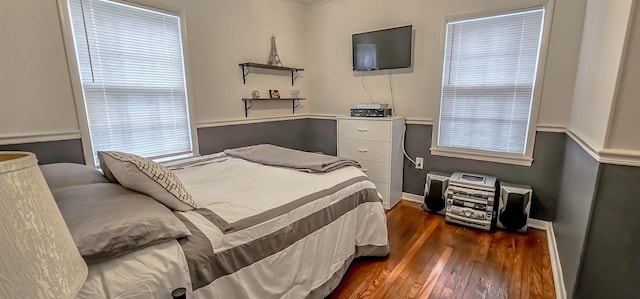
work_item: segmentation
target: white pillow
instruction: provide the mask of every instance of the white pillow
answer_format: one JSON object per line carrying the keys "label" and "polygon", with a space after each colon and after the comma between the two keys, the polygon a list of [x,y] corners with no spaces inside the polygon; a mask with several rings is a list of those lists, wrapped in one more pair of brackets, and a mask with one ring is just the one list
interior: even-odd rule
{"label": "white pillow", "polygon": [[101,151],[97,153],[101,164],[103,164],[122,186],[148,195],[171,209],[182,211],[188,211],[198,207],[176,175],[161,165],[153,161],[131,154],[114,151]]}

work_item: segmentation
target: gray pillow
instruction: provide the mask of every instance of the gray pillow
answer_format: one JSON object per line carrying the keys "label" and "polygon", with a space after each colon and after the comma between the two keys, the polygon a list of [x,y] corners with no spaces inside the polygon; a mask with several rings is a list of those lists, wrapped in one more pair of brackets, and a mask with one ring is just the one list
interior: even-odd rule
{"label": "gray pillow", "polygon": [[41,165],[40,168],[50,189],[68,186],[83,185],[97,183],[109,183],[109,181],[103,174],[103,173],[92,167],[83,164],[65,163],[55,163],[51,164]]}
{"label": "gray pillow", "polygon": [[105,165],[103,168],[108,170],[122,186],[148,195],[170,208],[175,210],[184,211],[189,211],[198,208],[192,197],[175,174],[160,164],[148,159],[132,154],[114,151],[99,151],[98,155],[101,165]]}
{"label": "gray pillow", "polygon": [[157,243],[190,235],[189,231],[181,221],[167,208],[150,197],[125,188],[117,184],[109,183],[72,186],[53,189],[52,193],[55,198],[63,217],[80,252],[88,264],[95,263],[117,257]]}

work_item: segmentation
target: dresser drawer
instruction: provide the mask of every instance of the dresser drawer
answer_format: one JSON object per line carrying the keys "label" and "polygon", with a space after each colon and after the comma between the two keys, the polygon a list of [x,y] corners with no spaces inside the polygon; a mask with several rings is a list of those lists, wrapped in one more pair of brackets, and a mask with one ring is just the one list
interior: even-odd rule
{"label": "dresser drawer", "polygon": [[339,141],[339,150],[338,155],[342,157],[353,159],[357,161],[361,161],[363,160],[387,163],[389,162],[390,143],[384,142],[365,140],[351,139],[341,138]]}
{"label": "dresser drawer", "polygon": [[370,180],[375,181],[386,183],[389,183],[389,164],[380,162],[376,162],[364,160],[360,160],[359,162],[362,166],[361,170],[368,176]]}
{"label": "dresser drawer", "polygon": [[339,130],[338,134],[342,138],[348,138],[383,141],[390,141],[391,131],[391,123],[387,121],[360,120],[342,119],[338,122]]}

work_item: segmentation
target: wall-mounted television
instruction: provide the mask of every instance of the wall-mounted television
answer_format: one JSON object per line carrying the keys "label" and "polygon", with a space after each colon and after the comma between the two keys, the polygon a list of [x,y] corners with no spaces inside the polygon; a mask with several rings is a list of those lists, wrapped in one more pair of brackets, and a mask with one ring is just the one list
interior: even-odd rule
{"label": "wall-mounted television", "polygon": [[361,33],[352,34],[353,71],[365,71],[407,68],[412,67],[412,25],[397,27]]}

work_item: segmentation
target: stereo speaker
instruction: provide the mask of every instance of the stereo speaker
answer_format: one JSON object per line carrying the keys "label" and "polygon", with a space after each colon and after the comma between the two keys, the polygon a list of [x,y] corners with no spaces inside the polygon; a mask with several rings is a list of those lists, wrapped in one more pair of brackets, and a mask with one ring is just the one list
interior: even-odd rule
{"label": "stereo speaker", "polygon": [[497,226],[502,229],[520,232],[527,232],[528,224],[532,195],[533,192],[530,186],[513,184],[504,182],[500,182],[500,195],[497,222]]}
{"label": "stereo speaker", "polygon": [[446,208],[446,192],[450,175],[436,172],[429,172],[426,179],[424,197],[424,202],[422,206],[426,211],[440,214],[445,216]]}

